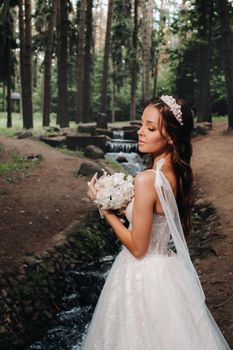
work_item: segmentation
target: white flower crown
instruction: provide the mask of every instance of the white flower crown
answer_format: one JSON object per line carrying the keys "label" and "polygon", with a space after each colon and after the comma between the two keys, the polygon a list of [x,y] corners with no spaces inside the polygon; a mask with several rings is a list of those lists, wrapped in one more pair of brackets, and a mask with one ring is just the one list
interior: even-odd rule
{"label": "white flower crown", "polygon": [[168,105],[172,112],[175,117],[180,124],[181,125],[183,125],[182,114],[181,110],[181,106],[178,104],[173,96],[166,95],[162,95],[160,98]]}

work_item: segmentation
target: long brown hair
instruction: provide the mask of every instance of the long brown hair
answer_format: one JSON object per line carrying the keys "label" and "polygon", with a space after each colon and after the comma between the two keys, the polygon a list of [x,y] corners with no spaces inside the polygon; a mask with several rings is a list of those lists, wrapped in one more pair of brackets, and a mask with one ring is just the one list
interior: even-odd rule
{"label": "long brown hair", "polygon": [[176,99],[176,102],[181,106],[183,125],[178,122],[168,105],[159,98],[157,97],[149,101],[146,105],[152,105],[157,108],[162,116],[161,121],[161,133],[163,126],[168,136],[172,139],[173,143],[165,145],[166,149],[164,150],[171,154],[172,164],[177,180],[177,193],[176,200],[183,229],[186,240],[187,240],[192,227],[191,210],[194,202],[193,189],[193,173],[190,164],[192,153],[191,135],[193,128],[193,117],[191,112],[186,103],[180,99]]}

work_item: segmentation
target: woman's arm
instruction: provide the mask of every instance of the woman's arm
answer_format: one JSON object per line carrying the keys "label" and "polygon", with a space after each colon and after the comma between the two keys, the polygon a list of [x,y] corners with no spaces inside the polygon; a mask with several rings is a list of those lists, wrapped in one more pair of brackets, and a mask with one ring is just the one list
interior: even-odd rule
{"label": "woman's arm", "polygon": [[119,218],[113,213],[109,211],[102,210],[102,212],[107,221],[110,225],[117,236],[121,241],[133,255],[137,258],[142,258],[146,253],[148,249],[150,238],[152,224],[153,218],[153,210],[157,197],[156,192],[154,189],[154,174],[149,172],[143,172],[138,174],[135,178],[135,194],[133,210],[132,223],[132,229],[128,230],[121,222]]}

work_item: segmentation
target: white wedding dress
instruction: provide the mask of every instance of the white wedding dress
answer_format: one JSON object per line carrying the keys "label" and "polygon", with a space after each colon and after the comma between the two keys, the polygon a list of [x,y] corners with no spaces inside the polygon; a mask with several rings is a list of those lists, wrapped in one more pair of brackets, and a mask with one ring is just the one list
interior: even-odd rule
{"label": "white wedding dress", "polygon": [[[176,201],[169,183],[161,169],[165,159],[160,159],[156,164],[155,178],[155,187],[166,216],[154,214],[150,244],[147,254],[141,259],[135,258],[124,246],[118,255],[110,271],[99,299],[82,348],[88,350],[224,350],[230,348],[205,304],[205,297],[195,269],[191,261],[181,226]],[[127,219],[132,223],[132,213],[133,201],[128,206],[126,212]],[[171,235],[176,248],[176,253],[167,247]]]}

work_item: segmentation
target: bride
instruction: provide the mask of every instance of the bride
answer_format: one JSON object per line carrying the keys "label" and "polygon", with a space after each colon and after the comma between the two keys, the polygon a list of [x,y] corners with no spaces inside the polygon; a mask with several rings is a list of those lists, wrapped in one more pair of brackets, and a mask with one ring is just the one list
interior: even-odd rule
{"label": "bride", "polygon": [[[170,96],[161,96],[150,101],[142,115],[142,123],[138,133],[138,148],[141,153],[149,153],[152,157],[151,168],[139,173],[135,178],[135,196],[126,209],[126,216],[130,223],[128,230],[112,211],[101,211],[104,217],[122,243],[122,249],[118,255],[111,269],[99,299],[82,348],[88,350],[224,350],[230,348],[208,309],[205,303],[205,296],[195,269],[191,261],[186,243],[191,227],[191,208],[193,203],[192,184],[192,171],[190,165],[190,159],[192,154],[191,135],[193,124],[192,115],[185,103]],[[95,181],[95,175],[89,184],[88,195],[94,201],[96,196]],[[168,243],[171,237],[175,245],[175,250],[171,250]]]}

